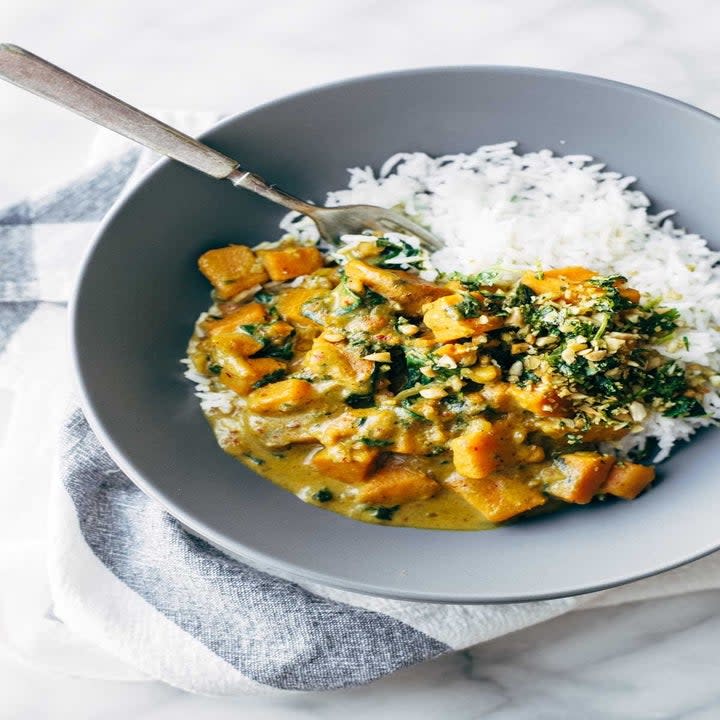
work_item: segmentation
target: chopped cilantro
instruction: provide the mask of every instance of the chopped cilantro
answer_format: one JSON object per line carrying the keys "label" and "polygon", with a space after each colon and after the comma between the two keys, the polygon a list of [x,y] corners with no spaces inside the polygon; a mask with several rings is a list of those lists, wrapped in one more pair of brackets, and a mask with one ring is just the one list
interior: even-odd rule
{"label": "chopped cilantro", "polygon": [[607,288],[614,288],[619,283],[623,283],[627,282],[627,278],[618,274],[613,275],[594,277],[588,280],[588,284],[594,285],[598,287]]}
{"label": "chopped cilantro", "polygon": [[509,300],[508,305],[515,307],[522,306],[531,304],[536,293],[529,287],[521,283],[519,283],[516,288],[514,293]]}
{"label": "chopped cilantro", "polygon": [[536,374],[530,370],[524,369],[518,379],[518,383],[517,383],[520,387],[524,387],[529,384],[536,384],[540,382],[540,377]]}
{"label": "chopped cilantro", "polygon": [[218,374],[222,371],[222,366],[218,364],[209,364],[208,366],[208,370],[212,373],[217,375]]}
{"label": "chopped cilantro", "polygon": [[672,406],[664,411],[663,415],[673,418],[688,417],[704,415],[705,411],[702,405],[696,399],[685,396],[682,396],[673,402]]}
{"label": "chopped cilantro", "polygon": [[370,289],[366,288],[363,295],[362,300],[363,304],[369,308],[374,307],[378,305],[386,304],[387,302],[386,298],[380,294]]}
{"label": "chopped cilantro", "polygon": [[327,488],[321,488],[313,495],[313,499],[321,503],[325,503],[331,501],[334,497],[332,492]]}
{"label": "chopped cilantro", "polygon": [[397,510],[399,509],[400,505],[393,506],[385,506],[371,507],[367,509],[373,513],[374,517],[380,520],[388,521],[392,520],[393,517]]}
{"label": "chopped cilantro", "polygon": [[453,272],[446,275],[445,279],[458,282],[464,286],[467,290],[478,290],[479,288],[492,285],[498,276],[497,271],[491,270],[468,275],[458,272]]}
{"label": "chopped cilantro", "polygon": [[294,345],[292,335],[281,345],[277,345],[273,343],[266,343],[264,347],[253,356],[255,357],[267,357],[288,360],[292,359],[294,350]]}
{"label": "chopped cilantro", "polygon": [[428,357],[414,349],[408,347],[403,349],[405,365],[405,381],[400,390],[412,388],[419,384],[427,384],[433,381],[419,370],[430,365],[430,361]]}
{"label": "chopped cilantro", "polygon": [[647,314],[640,318],[637,324],[639,331],[643,334],[652,337],[662,337],[675,331],[678,326],[679,312],[675,309],[670,309],[660,312],[654,309],[650,310],[646,307],[642,310],[648,310]]}
{"label": "chopped cilantro", "polygon": [[603,316],[599,326],[592,338],[593,342],[598,342],[603,336],[607,330],[610,318],[609,314],[603,314]]}
{"label": "chopped cilantro", "polygon": [[359,439],[365,445],[371,447],[387,447],[393,444],[392,440],[377,439],[365,437]]}
{"label": "chopped cilantro", "polygon": [[273,299],[273,295],[268,292],[264,290],[262,290],[255,294],[254,299],[255,301],[266,304],[270,303]]}
{"label": "chopped cilantro", "polygon": [[463,294],[461,302],[454,306],[455,308],[462,318],[474,318],[483,314],[483,307],[479,300],[468,294]]}
{"label": "chopped cilantro", "polygon": [[362,298],[348,287],[347,282],[344,276],[333,292],[336,299],[334,313],[337,315],[344,315],[352,312],[358,309],[362,304]]}
{"label": "chopped cilantro", "polygon": [[[399,256],[406,256],[411,263],[413,258],[419,255],[419,248],[415,247],[409,243],[401,239],[381,237],[376,240],[376,245],[382,249],[378,266],[383,267],[386,265],[387,261],[395,258]],[[390,263],[390,267],[397,267],[397,263]]]}
{"label": "chopped cilantro", "polygon": [[281,368],[262,377],[251,386],[256,389],[283,379],[285,376],[285,370]]}
{"label": "chopped cilantro", "polygon": [[344,399],[345,404],[354,409],[369,408],[375,406],[375,402],[374,393],[369,393],[367,394],[350,394]]}

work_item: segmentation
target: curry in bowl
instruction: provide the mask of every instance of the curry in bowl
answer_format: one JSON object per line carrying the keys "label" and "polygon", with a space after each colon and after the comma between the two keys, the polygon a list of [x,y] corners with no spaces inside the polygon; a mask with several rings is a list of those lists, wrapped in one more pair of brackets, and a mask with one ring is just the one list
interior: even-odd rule
{"label": "curry in bowl", "polygon": [[654,468],[617,455],[615,445],[629,434],[642,431],[648,411],[675,418],[700,415],[711,372],[699,364],[682,365],[658,352],[658,342],[676,329],[677,311],[642,298],[620,275],[600,275],[583,266],[530,270],[505,278],[500,272],[438,274],[412,239],[368,234],[347,239],[342,248],[321,248],[290,236],[254,249],[239,244],[211,250],[201,256],[198,265],[213,287],[213,305],[199,319],[189,346],[190,377],[200,384],[204,410],[222,448],[256,471],[307,501],[363,521],[437,529],[484,529],[522,515],[614,496],[631,501],[652,483]]}

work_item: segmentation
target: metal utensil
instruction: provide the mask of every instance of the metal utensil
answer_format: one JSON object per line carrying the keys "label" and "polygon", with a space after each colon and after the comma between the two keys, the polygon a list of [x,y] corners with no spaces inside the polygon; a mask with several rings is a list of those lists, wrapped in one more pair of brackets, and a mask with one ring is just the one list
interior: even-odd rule
{"label": "metal utensil", "polygon": [[13,44],[0,44],[0,76],[14,84],[156,151],[216,178],[228,180],[235,186],[249,190],[287,208],[308,216],[315,222],[320,234],[325,240],[335,243],[342,234],[360,234],[363,230],[394,231],[415,235],[428,250],[437,250],[443,245],[433,234],[398,212],[370,205],[349,205],[334,207],[315,206],[269,184],[260,176],[243,168],[234,160],[31,53]]}

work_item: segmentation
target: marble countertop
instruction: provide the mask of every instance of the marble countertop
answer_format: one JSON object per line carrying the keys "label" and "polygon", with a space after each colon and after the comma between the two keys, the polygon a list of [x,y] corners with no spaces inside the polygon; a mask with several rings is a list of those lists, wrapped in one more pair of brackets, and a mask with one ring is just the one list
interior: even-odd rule
{"label": "marble countertop", "polygon": [[[430,65],[491,63],[541,66],[595,74],[645,86],[720,114],[720,4],[712,0],[513,0],[389,0],[302,1],[211,0],[185,5],[167,0],[133,3],[68,0],[60,6],[47,0],[6,0],[3,6],[3,40],[23,45],[142,107],[233,112],[297,89],[344,77],[392,69]],[[193,719],[236,717],[255,719],[392,717],[519,720],[621,718],[680,718],[710,720],[720,717],[720,686],[717,680],[717,648],[720,644],[720,590],[576,613],[400,673],[368,687],[331,693],[275,697],[207,698],[189,695],[158,683],[125,683],[67,677],[24,666],[0,651],[0,719],[77,718]],[[0,86],[0,206],[69,174],[85,156],[91,129],[84,121],[10,87]]]}

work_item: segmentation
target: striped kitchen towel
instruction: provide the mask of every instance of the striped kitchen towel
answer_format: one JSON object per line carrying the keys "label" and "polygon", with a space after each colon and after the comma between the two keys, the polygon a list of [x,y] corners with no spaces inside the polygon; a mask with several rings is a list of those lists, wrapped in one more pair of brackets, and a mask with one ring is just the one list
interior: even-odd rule
{"label": "striped kitchen towel", "polygon": [[[277,578],[228,557],[190,533],[133,485],[104,451],[78,408],[71,405],[72,385],[65,338],[66,304],[81,258],[101,218],[153,160],[152,156],[104,133],[95,147],[94,170],[58,189],[0,212],[0,240],[3,260],[0,277],[0,453],[4,465],[0,525],[0,642],[33,659],[80,674],[139,680],[153,677],[187,690],[209,694],[333,689],[367,683],[401,668],[508,633],[576,609],[720,586],[720,555],[711,556],[686,567],[618,589],[578,598],[499,606],[430,604],[381,599]],[[166,118],[195,131],[208,117]],[[49,593],[38,575],[44,553],[49,560]],[[50,514],[47,542],[42,539],[49,496]],[[51,439],[62,425],[60,447],[56,454]],[[50,482],[52,456],[58,459]]]}

